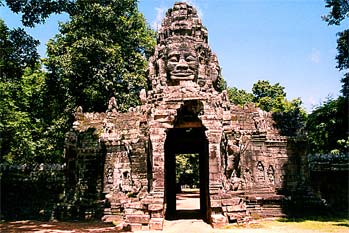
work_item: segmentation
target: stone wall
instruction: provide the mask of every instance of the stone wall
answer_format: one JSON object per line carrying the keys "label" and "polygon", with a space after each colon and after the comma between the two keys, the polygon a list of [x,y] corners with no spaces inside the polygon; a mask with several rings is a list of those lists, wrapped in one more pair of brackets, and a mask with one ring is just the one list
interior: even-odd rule
{"label": "stone wall", "polygon": [[64,166],[57,164],[44,164],[18,165],[0,164],[1,194],[0,219],[5,220],[12,220],[33,219],[46,221],[55,218],[55,210],[59,202],[64,190],[65,177],[64,170]]}
{"label": "stone wall", "polygon": [[310,178],[311,185],[314,191],[314,194],[323,201],[324,204],[330,209],[337,211],[345,211],[348,215],[349,211],[349,204],[348,200],[349,194],[349,154],[340,154],[338,155],[326,154],[324,155],[308,155]]}
{"label": "stone wall", "polygon": [[[111,98],[106,113],[84,113],[81,107],[77,108],[72,131],[67,135],[66,150],[67,165],[69,172],[68,181],[72,198],[66,201],[76,208],[81,216],[92,212],[95,216],[102,208],[104,221],[118,221],[131,230],[148,229],[162,229],[163,220],[176,212],[176,191],[175,166],[176,154],[199,153],[200,187],[200,212],[203,219],[214,226],[220,226],[230,222],[247,222],[252,215],[269,216],[283,216],[282,206],[288,194],[302,186],[307,176],[304,139],[300,137],[290,138],[282,135],[270,113],[265,112],[251,104],[244,107],[235,106],[230,103],[226,92],[219,89],[221,79],[218,59],[209,47],[207,30],[203,25],[194,8],[185,3],[175,3],[173,8],[169,9],[158,33],[157,44],[154,54],[149,60],[148,75],[149,91],[142,90],[140,94],[142,105],[131,109],[126,113],[118,113],[115,98]],[[76,200],[76,193],[81,197]]]}

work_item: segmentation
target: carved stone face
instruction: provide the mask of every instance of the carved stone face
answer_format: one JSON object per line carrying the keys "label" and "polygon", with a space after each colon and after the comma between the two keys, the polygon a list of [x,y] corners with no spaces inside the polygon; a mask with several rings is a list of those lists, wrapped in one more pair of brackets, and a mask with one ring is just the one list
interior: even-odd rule
{"label": "carved stone face", "polygon": [[176,46],[170,49],[168,53],[167,70],[170,76],[170,79],[175,80],[194,80],[195,76],[197,75],[198,69],[198,64],[197,55],[195,51],[196,50],[191,50],[190,48],[181,46],[181,49]]}

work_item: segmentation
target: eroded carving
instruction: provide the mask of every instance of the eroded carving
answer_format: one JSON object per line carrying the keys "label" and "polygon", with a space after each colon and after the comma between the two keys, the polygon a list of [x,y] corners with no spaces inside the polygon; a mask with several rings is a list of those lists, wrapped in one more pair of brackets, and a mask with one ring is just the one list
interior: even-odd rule
{"label": "eroded carving", "polygon": [[[106,197],[108,206],[104,209],[105,219],[127,221],[129,225],[162,228],[168,192],[164,191],[169,178],[165,174],[169,154],[175,154],[175,146],[165,148],[168,132],[176,129],[184,137],[192,132],[202,132],[202,137],[186,138],[178,138],[182,143],[179,148],[181,153],[199,153],[205,160],[199,160],[199,164],[206,164],[206,167],[200,169],[202,191],[208,195],[202,203],[212,203],[206,209],[213,209],[223,215],[220,219],[228,218],[232,221],[242,221],[249,211],[255,211],[259,208],[245,210],[257,204],[245,205],[249,200],[261,200],[261,197],[275,201],[276,190],[287,188],[288,168],[287,163],[287,159],[292,150],[286,137],[282,137],[275,127],[271,114],[263,111],[252,104],[241,107],[230,103],[227,91],[219,92],[220,70],[217,57],[210,49],[207,42],[207,32],[194,8],[185,3],[175,3],[174,7],[169,9],[158,33],[156,50],[149,60],[148,73],[149,88],[140,92],[141,106],[131,107],[127,113],[118,112],[117,99],[113,97],[109,100],[106,113],[83,113],[81,108],[75,115],[76,120],[73,126],[76,136],[67,139],[70,147],[75,148],[77,160],[99,164],[105,158],[101,181],[101,188]],[[90,178],[81,174],[97,174],[93,172],[81,172],[77,175],[82,192],[88,191],[87,180],[96,180],[94,176]],[[91,129],[95,132],[94,137],[79,137]],[[85,165],[81,165],[80,171],[88,170]],[[218,220],[212,218],[213,224]],[[288,167],[296,167],[294,163]]]}

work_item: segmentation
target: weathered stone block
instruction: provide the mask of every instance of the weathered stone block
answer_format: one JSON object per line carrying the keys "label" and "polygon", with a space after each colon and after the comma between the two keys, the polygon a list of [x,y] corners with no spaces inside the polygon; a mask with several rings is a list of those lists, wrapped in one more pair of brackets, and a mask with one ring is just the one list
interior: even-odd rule
{"label": "weathered stone block", "polygon": [[163,210],[163,205],[161,204],[149,204],[148,206],[148,210],[151,211],[158,211]]}
{"label": "weathered stone block", "polygon": [[231,198],[229,199],[222,199],[222,204],[227,206],[230,205],[232,206],[237,205],[242,201],[241,198]]}
{"label": "weathered stone block", "polygon": [[152,230],[162,230],[163,228],[163,218],[152,218],[149,222],[149,229]]}
{"label": "weathered stone block", "polygon": [[130,203],[126,203],[124,206],[124,208],[135,209],[144,209],[144,207],[142,203],[140,202],[132,202]]}
{"label": "weathered stone block", "polygon": [[228,212],[232,212],[245,211],[246,209],[247,208],[243,205],[235,205],[233,206],[227,206],[227,210]]}
{"label": "weathered stone block", "polygon": [[221,207],[222,205],[222,204],[221,200],[211,200],[211,207]]}
{"label": "weathered stone block", "polygon": [[123,215],[105,215],[102,217],[102,221],[105,222],[116,222],[123,221]]}
{"label": "weathered stone block", "polygon": [[137,231],[141,231],[142,229],[142,224],[136,223],[129,223],[130,229],[132,232]]}
{"label": "weathered stone block", "polygon": [[[298,175],[284,174],[282,170],[287,162],[287,170],[297,170],[299,165],[296,154],[288,149],[287,138],[282,137],[274,125],[272,115],[257,108],[253,105],[237,106],[230,104],[226,90],[220,93],[216,87],[220,70],[217,57],[211,51],[207,43],[207,34],[195,10],[185,3],[176,3],[177,5],[166,14],[163,25],[158,31],[158,45],[154,54],[149,61],[149,82],[152,88],[147,92],[143,90],[142,105],[132,109],[127,113],[118,113],[115,98],[110,100],[107,113],[87,113],[79,112],[75,114],[76,120],[74,127],[76,133],[67,135],[67,144],[72,158],[76,159],[79,174],[75,174],[82,184],[91,180],[103,180],[104,193],[111,207],[104,210],[105,215],[120,213],[125,215],[127,222],[132,224],[132,230],[138,230],[151,221],[151,229],[163,229],[164,192],[166,181],[165,171],[168,152],[175,154],[177,144],[168,147],[169,137],[169,132],[174,128],[204,128],[203,137],[196,137],[198,146],[208,148],[208,152],[204,151],[199,155],[206,158],[199,164],[209,164],[199,170],[210,180],[201,186],[209,186],[210,204],[209,208],[214,213],[213,222],[217,224],[226,222],[220,212],[239,212],[238,218],[245,210],[244,200],[236,196],[255,195],[250,201],[260,201],[261,195],[276,193],[274,188],[283,187],[286,179],[288,187],[297,187]],[[190,70],[182,73],[178,66],[180,57],[185,53],[195,57],[190,61],[180,60]],[[84,135],[88,128],[94,128],[98,134],[92,135]],[[133,200],[130,194],[136,190],[142,190]],[[233,170],[241,170],[236,178],[232,179]],[[81,185],[80,191],[87,192],[88,185]],[[188,144],[192,142],[189,136],[183,141]],[[254,209],[259,210],[261,205],[255,205]],[[107,161],[97,159],[105,156]],[[177,56],[169,61],[170,55]],[[185,144],[181,150],[187,150]],[[156,189],[162,192],[152,192]],[[242,190],[247,193],[237,193]],[[276,213],[277,209],[269,212]],[[201,60],[208,61],[201,64]]]}
{"label": "weathered stone block", "polygon": [[124,212],[126,214],[144,214],[144,211],[143,210],[135,209],[125,209]]}
{"label": "weathered stone block", "polygon": [[126,215],[126,222],[133,223],[137,223],[148,224],[149,222],[150,216],[147,214],[129,214],[131,215]]}
{"label": "weathered stone block", "polygon": [[164,215],[163,211],[152,211],[154,212],[150,212],[151,218],[163,218],[164,216]]}
{"label": "weathered stone block", "polygon": [[221,214],[213,214],[212,216],[211,214],[212,224],[214,228],[218,228],[222,227],[228,223],[228,218]]}

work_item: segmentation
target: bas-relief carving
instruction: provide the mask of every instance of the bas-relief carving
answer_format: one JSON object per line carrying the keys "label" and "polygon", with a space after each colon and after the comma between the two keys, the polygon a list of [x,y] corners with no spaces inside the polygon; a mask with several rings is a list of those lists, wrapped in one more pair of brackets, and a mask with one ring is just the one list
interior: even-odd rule
{"label": "bas-relief carving", "polygon": [[202,24],[194,8],[182,3],[174,4],[180,8],[173,8],[167,12],[166,16],[158,33],[158,43],[153,56],[149,59],[148,74],[153,90],[159,90],[163,86],[174,86],[183,84],[190,85],[190,81],[197,84],[202,87],[210,88],[213,84],[217,82],[220,77],[220,68],[217,57],[211,51],[207,43],[207,30]]}
{"label": "bas-relief carving", "polygon": [[225,185],[224,185],[226,189],[232,191],[236,191],[240,190],[244,188],[244,183],[245,181],[237,176],[236,170],[233,170],[232,175],[231,173],[230,179],[227,180]]}
{"label": "bas-relief carving", "polygon": [[108,154],[107,155],[104,172],[104,193],[113,192],[120,192],[126,194],[131,194],[129,193],[137,194],[141,190],[142,186],[138,180],[134,180],[132,176],[132,172],[129,155],[129,152],[125,151],[122,151],[114,153]]}
{"label": "bas-relief carving", "polygon": [[169,49],[167,56],[167,71],[169,75],[169,79],[174,80],[187,80],[194,81],[197,75],[198,68],[198,64],[197,55],[194,49],[191,49],[188,44],[184,43],[173,44]]}
{"label": "bas-relief carving", "polygon": [[256,174],[257,182],[264,182],[265,178],[264,167],[263,163],[260,160],[257,164],[256,169]]}
{"label": "bas-relief carving", "polygon": [[267,171],[267,175],[269,183],[273,185],[275,184],[274,169],[272,165],[270,165]]}
{"label": "bas-relief carving", "polygon": [[[166,138],[166,130],[175,127],[189,128],[196,127],[205,127],[205,132],[208,142],[210,164],[209,173],[210,180],[208,186],[214,186],[210,182],[219,183],[218,188],[227,195],[237,195],[241,193],[258,192],[258,188],[270,188],[270,193],[274,192],[279,179],[281,184],[285,175],[285,168],[279,169],[281,162],[276,161],[278,157],[287,158],[286,145],[272,139],[280,136],[274,127],[271,115],[251,105],[241,107],[230,104],[227,91],[218,93],[216,85],[220,78],[220,69],[216,55],[212,53],[207,43],[207,31],[198,17],[195,9],[185,3],[176,3],[173,8],[168,11],[161,27],[158,31],[157,45],[154,54],[149,60],[148,72],[149,90],[140,92],[140,98],[142,105],[132,109],[128,114],[127,118],[141,116],[144,128],[140,129],[140,125],[135,125],[136,131],[143,132],[135,136],[134,129],[125,129],[121,119],[124,113],[118,113],[117,101],[114,97],[109,100],[107,113],[82,113],[82,109],[76,113],[76,118],[83,116],[86,122],[90,121],[94,124],[101,118],[101,131],[104,142],[114,149],[107,153],[104,170],[104,191],[109,200],[120,201],[128,201],[128,195],[135,196],[141,200],[152,195],[152,191],[163,192],[164,184],[164,145]],[[139,165],[147,168],[135,168],[131,161],[131,154],[141,149],[134,146],[127,137],[136,141],[141,140],[150,147],[139,154]],[[83,129],[83,120],[75,122],[74,129]],[[212,193],[217,200],[221,198],[218,194]],[[138,173],[137,170],[147,170],[144,174]],[[266,140],[273,142],[266,146]],[[143,181],[141,176],[146,177]]]}

